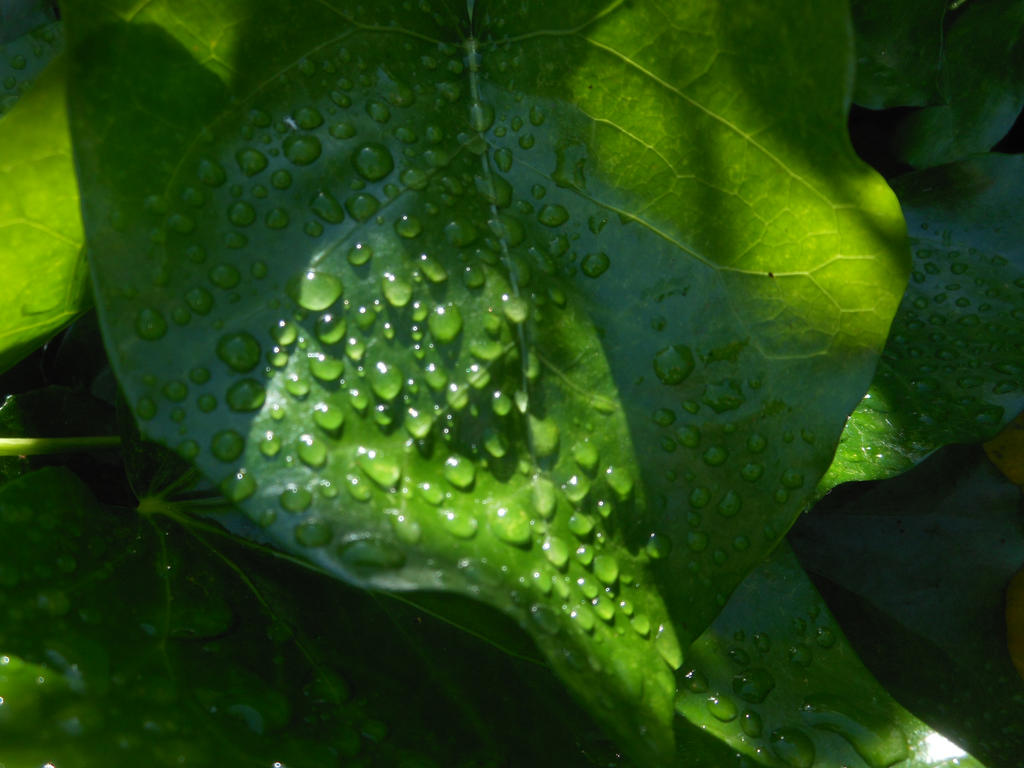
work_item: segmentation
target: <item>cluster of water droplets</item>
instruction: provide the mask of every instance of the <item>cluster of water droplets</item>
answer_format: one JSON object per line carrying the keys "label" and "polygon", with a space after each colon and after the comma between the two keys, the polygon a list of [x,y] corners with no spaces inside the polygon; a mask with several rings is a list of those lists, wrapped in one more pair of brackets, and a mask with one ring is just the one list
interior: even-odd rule
{"label": "cluster of water droplets", "polygon": [[[1024,384],[1024,311],[1020,308],[1024,299],[1024,277],[1018,275],[1004,256],[967,249],[966,253],[951,243],[936,242],[925,233],[915,249],[910,285],[896,318],[878,372],[880,386],[887,389],[906,381],[904,398],[923,401],[925,406],[910,409],[920,414],[921,426],[930,430],[952,428],[982,434],[1001,422],[1007,406],[1019,402]],[[864,405],[870,409],[875,403],[868,399]]]}
{"label": "cluster of water droplets", "polygon": [[887,768],[906,759],[910,755],[907,737],[891,720],[890,711],[875,711],[878,701],[860,702],[838,694],[810,692],[800,680],[819,679],[815,669],[828,669],[838,638],[832,620],[818,605],[812,605],[806,615],[794,617],[784,631],[757,631],[735,630],[730,639],[700,640],[706,650],[711,648],[715,661],[680,670],[676,709],[682,716],[699,721],[709,716],[713,719],[712,730],[750,754],[770,756],[790,768],[811,768],[822,763],[820,754],[834,755],[833,740],[837,737],[870,768]]}
{"label": "cluster of water droplets", "polygon": [[[613,266],[605,251],[573,248],[580,223],[594,236],[608,223],[598,210],[579,221],[551,190],[569,189],[565,181],[514,186],[515,154],[493,140],[518,134],[519,152],[532,146],[529,129],[544,126],[544,110],[526,103],[502,115],[468,92],[462,52],[442,46],[420,57],[421,74],[379,68],[356,44],[295,68],[279,85],[225,120],[187,162],[175,193],[145,201],[153,224],[149,238],[166,263],[154,281],[182,287],[176,304],[142,305],[133,316],[139,342],[166,345],[199,332],[213,339],[213,353],[162,379],[153,375],[134,406],[143,421],[169,414],[179,453],[224,478],[220,490],[276,539],[358,581],[383,586],[452,588],[487,597],[562,648],[569,667],[614,675],[638,701],[652,685],[640,665],[576,651],[566,637],[654,646],[671,668],[681,663],[681,652],[661,605],[642,588],[643,562],[668,554],[668,537],[653,535],[638,559],[618,543],[614,513],[637,503],[635,468],[614,388],[597,382],[587,391],[565,386],[560,369],[585,353],[601,359],[593,334],[566,281],[601,279]],[[543,346],[537,329],[546,325],[590,340],[575,350]],[[324,95],[288,108],[295,92]],[[578,167],[571,183],[585,183]]]}

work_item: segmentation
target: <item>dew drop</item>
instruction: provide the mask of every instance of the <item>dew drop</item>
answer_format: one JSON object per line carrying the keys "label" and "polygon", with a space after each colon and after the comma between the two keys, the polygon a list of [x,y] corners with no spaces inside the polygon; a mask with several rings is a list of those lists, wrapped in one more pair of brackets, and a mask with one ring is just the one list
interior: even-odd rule
{"label": "dew drop", "polygon": [[160,339],[166,334],[167,328],[166,320],[161,312],[150,308],[146,308],[139,311],[136,317],[135,328],[137,334],[142,340],[152,341]]}
{"label": "dew drop", "polygon": [[411,300],[412,294],[412,285],[406,280],[392,273],[385,273],[382,279],[382,291],[386,299],[392,306],[399,307],[403,307]]}
{"label": "dew drop", "polygon": [[475,479],[476,469],[472,462],[468,459],[455,456],[451,456],[445,461],[444,472],[445,478],[454,486],[462,490],[468,490],[472,485]]}
{"label": "dew drop", "polygon": [[751,703],[761,703],[776,685],[774,679],[768,671],[762,668],[755,667],[744,671],[734,676],[732,683],[733,691],[744,700]]}
{"label": "dew drop", "polygon": [[251,334],[243,331],[222,336],[218,342],[216,351],[217,355],[227,366],[236,371],[244,373],[250,371],[258,364],[260,357],[260,345]]}
{"label": "dew drop", "polygon": [[337,224],[343,221],[345,216],[344,209],[340,202],[328,191],[320,189],[310,202],[310,209],[321,219],[331,224]]}
{"label": "dew drop", "polygon": [[262,384],[251,378],[245,378],[234,383],[228,390],[225,399],[230,409],[239,412],[246,412],[258,410],[264,404],[266,392]]}
{"label": "dew drop", "polygon": [[392,459],[385,456],[376,450],[360,447],[356,456],[356,461],[358,465],[367,475],[372,480],[385,490],[393,490],[401,478],[401,469],[398,463]]}
{"label": "dew drop", "polygon": [[496,509],[490,521],[491,529],[499,540],[505,543],[520,547],[528,546],[531,540],[531,529],[529,517],[520,509],[516,507],[502,507]]}
{"label": "dew drop", "polygon": [[279,502],[283,509],[290,513],[298,513],[303,511],[311,505],[312,501],[312,494],[307,490],[290,484],[279,496]]}
{"label": "dew drop", "polygon": [[483,102],[475,101],[470,105],[470,125],[477,132],[482,133],[488,130],[494,122],[495,113],[493,107],[489,104]]}
{"label": "dew drop", "polygon": [[756,711],[747,710],[742,713],[740,724],[743,731],[749,738],[757,738],[761,736],[763,729],[762,717]]}
{"label": "dew drop", "polygon": [[723,695],[714,695],[707,698],[706,703],[706,707],[709,713],[718,720],[722,722],[730,722],[736,718],[738,713],[737,708],[730,698]]}
{"label": "dew drop", "polygon": [[546,558],[557,568],[562,569],[567,564],[570,552],[568,544],[562,539],[556,536],[549,536],[544,541],[541,546]]}
{"label": "dew drop", "polygon": [[379,361],[369,369],[369,376],[371,387],[377,396],[383,400],[389,401],[394,399],[400,393],[403,383],[402,372],[395,366],[388,366],[384,361]]}
{"label": "dew drop", "polygon": [[773,731],[770,737],[771,751],[790,768],[812,768],[815,758],[815,748],[809,737],[799,729],[787,727],[783,727]]}
{"label": "dew drop", "polygon": [[601,582],[608,586],[612,586],[617,580],[619,576],[619,567],[618,563],[614,557],[610,555],[597,555],[593,563],[594,573]]}
{"label": "dew drop", "polygon": [[341,281],[336,277],[327,273],[310,270],[289,281],[286,288],[288,295],[302,308],[312,311],[320,311],[328,308],[341,296],[343,288]]}
{"label": "dew drop", "polygon": [[471,514],[457,510],[447,509],[442,509],[440,513],[444,529],[450,534],[461,539],[468,539],[475,536],[478,526],[477,520]]}
{"label": "dew drop", "polygon": [[216,458],[222,461],[232,461],[238,458],[243,452],[245,443],[244,439],[238,432],[229,429],[217,432],[213,437],[211,443],[211,451]]}
{"label": "dew drop", "polygon": [[327,449],[325,444],[312,435],[306,433],[300,435],[297,449],[297,453],[300,459],[304,463],[313,468],[317,468],[321,467],[326,463],[327,455]]}
{"label": "dew drop", "polygon": [[887,768],[908,758],[909,754],[906,736],[896,724],[879,716],[871,717],[840,697],[829,694],[817,694],[806,697],[801,713],[805,722],[812,727],[837,734],[849,743],[871,768]]}
{"label": "dew drop", "polygon": [[419,219],[414,216],[402,215],[395,223],[394,227],[396,234],[403,238],[410,239],[417,237],[422,231],[422,225]]}
{"label": "dew drop", "polygon": [[305,134],[291,134],[284,141],[283,146],[284,154],[294,165],[305,166],[314,162],[321,156],[322,148],[320,140],[316,136]]}
{"label": "dew drop", "polygon": [[405,562],[405,554],[395,546],[372,538],[364,538],[349,541],[342,544],[336,550],[339,558],[345,565],[357,571],[371,572],[384,570],[393,570],[401,567]]}
{"label": "dew drop", "polygon": [[[200,181],[204,184],[211,187],[219,187],[225,183],[226,179],[226,173],[223,167],[219,163],[214,160],[204,158],[199,161],[197,174]],[[242,161],[239,161],[240,166]]]}
{"label": "dew drop", "polygon": [[584,274],[592,278],[597,278],[606,272],[610,265],[610,260],[606,253],[601,252],[596,253],[591,253],[584,257],[581,263],[581,268]]}
{"label": "dew drop", "polygon": [[386,147],[378,143],[367,143],[356,149],[352,156],[352,163],[357,173],[367,180],[374,181],[382,179],[394,169],[394,162],[391,154]]}
{"label": "dew drop", "polygon": [[248,148],[237,151],[235,158],[240,169],[246,176],[251,177],[261,172],[267,167],[268,161],[266,156],[258,150],[250,148]]}
{"label": "dew drop", "polygon": [[462,247],[467,246],[476,240],[478,233],[476,227],[469,221],[463,218],[454,218],[445,225],[444,230],[445,237],[448,243],[457,247]]}
{"label": "dew drop", "polygon": [[547,204],[542,207],[538,214],[538,220],[547,227],[555,227],[565,223],[569,218],[569,214],[566,208],[557,204]]}
{"label": "dew drop", "polygon": [[657,353],[653,361],[654,372],[664,385],[677,385],[682,383],[690,374],[693,370],[695,365],[691,350],[685,345],[674,345],[664,348]]}
{"label": "dew drop", "polygon": [[299,545],[307,547],[319,547],[327,545],[333,537],[333,531],[331,526],[325,521],[316,518],[312,518],[302,522],[296,526],[294,533],[295,539]]}

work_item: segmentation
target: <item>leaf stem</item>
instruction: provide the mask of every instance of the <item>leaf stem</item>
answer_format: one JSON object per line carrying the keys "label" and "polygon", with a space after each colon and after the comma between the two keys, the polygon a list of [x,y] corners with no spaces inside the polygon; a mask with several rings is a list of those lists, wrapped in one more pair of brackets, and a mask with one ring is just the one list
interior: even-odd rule
{"label": "leaf stem", "polygon": [[0,456],[20,456],[54,454],[85,451],[108,448],[118,448],[122,444],[119,436],[84,436],[82,437],[48,438],[0,438]]}

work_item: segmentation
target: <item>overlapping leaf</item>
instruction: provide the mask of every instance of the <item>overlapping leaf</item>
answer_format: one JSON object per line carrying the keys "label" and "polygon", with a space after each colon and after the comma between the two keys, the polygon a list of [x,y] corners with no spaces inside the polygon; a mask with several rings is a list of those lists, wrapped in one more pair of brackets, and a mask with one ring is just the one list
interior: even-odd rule
{"label": "overlapping leaf", "polygon": [[918,0],[896,3],[874,0],[859,0],[853,3],[858,55],[856,101],[870,108],[921,106],[902,120],[894,140],[895,150],[911,165],[924,168],[960,160],[972,154],[988,151],[1006,135],[1024,106],[1024,2],[1013,0],[949,3],[942,0]]}
{"label": "overlapping leaf", "polygon": [[23,47],[34,46],[35,53],[14,55],[7,63],[16,62],[38,79],[12,110],[4,114],[28,83],[9,76],[11,88],[0,110],[0,255],[6,276],[0,289],[0,372],[12,365],[89,306],[87,270],[82,248],[83,238],[67,120],[64,64],[58,59],[43,75],[39,72],[61,45],[59,24],[25,38]]}
{"label": "overlapping leaf", "polygon": [[[774,545],[810,496],[845,417],[867,382],[903,285],[902,220],[886,185],[853,157],[844,137],[850,46],[842,9],[698,7],[652,1],[603,5],[470,3],[468,14],[387,4],[253,3],[180,17],[172,3],[72,4],[67,14],[74,54],[73,125],[101,316],[116,371],[145,432],[195,462],[260,527],[258,535],[356,584],[393,589],[445,589],[484,599],[522,622],[561,675],[636,755],[663,762],[671,749],[672,670],[681,660],[675,632],[689,640],[704,628],[748,570]],[[802,42],[778,56],[779,33]]]}
{"label": "overlapping leaf", "polygon": [[834,461],[820,485],[822,492],[844,481],[888,478],[909,469],[939,447],[953,443],[981,442],[993,436],[1024,407],[1024,230],[1018,208],[1024,193],[1024,157],[990,154],[938,169],[910,174],[893,182],[908,221],[914,262],[911,279],[869,391],[846,425]]}
{"label": "overlapping leaf", "polygon": [[[691,647],[688,662],[680,676],[679,713],[690,720],[702,721],[711,732],[762,765],[780,768],[843,767],[848,768],[951,768],[955,766],[978,768],[982,765],[960,748],[907,712],[878,684],[857,657],[786,543],[745,579],[711,627]],[[782,606],[773,599],[780,594],[787,596]]]}
{"label": "overlapping leaf", "polygon": [[[98,504],[86,486],[67,470],[49,468],[27,475],[0,488],[0,520],[5,534],[0,545],[0,759],[7,768],[36,768],[45,763],[91,767],[115,765],[286,765],[292,768],[318,768],[325,765],[498,766],[502,757],[520,764],[594,765],[606,760],[607,744],[543,668],[514,661],[416,613],[254,551],[245,551],[206,531]],[[482,674],[494,681],[492,686],[475,686]],[[431,649],[449,649],[441,658]]]}
{"label": "overlapping leaf", "polygon": [[828,579],[837,614],[858,650],[894,696],[991,766],[1015,766],[1024,748],[1024,732],[1019,728],[1024,715],[1024,686],[1013,668],[1007,648],[1007,628],[1004,619],[1004,593],[1011,578],[1024,561],[1019,489],[998,473],[978,446],[949,446],[903,476],[890,481],[841,488],[795,526],[789,537],[807,569]]}

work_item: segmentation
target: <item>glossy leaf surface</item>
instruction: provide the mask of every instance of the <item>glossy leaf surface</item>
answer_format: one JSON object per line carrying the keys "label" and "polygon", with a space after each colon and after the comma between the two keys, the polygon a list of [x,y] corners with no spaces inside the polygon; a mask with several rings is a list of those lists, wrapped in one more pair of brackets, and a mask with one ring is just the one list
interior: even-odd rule
{"label": "glossy leaf surface", "polygon": [[[225,541],[218,533],[98,504],[84,484],[68,471],[53,468],[29,474],[0,488],[0,519],[5,533],[0,548],[0,739],[6,768],[67,764],[88,768],[113,765],[284,765],[301,768],[329,765],[497,766],[499,755],[522,764],[594,765],[612,752],[544,668],[512,661],[455,631],[388,600],[354,592],[336,581]],[[494,685],[479,686],[481,675]]]}
{"label": "glossy leaf surface", "polygon": [[[34,81],[63,47],[63,29],[60,23],[40,25],[34,29],[25,29],[19,25],[22,30],[16,37],[8,39],[0,45],[0,117],[4,116],[30,87]],[[4,27],[4,32],[15,27]]]}
{"label": "glossy leaf surface", "polygon": [[[912,166],[924,168],[960,160],[974,154],[989,151],[1007,134],[1024,107],[1024,2],[1020,0],[993,0],[989,2],[967,2],[951,17],[940,38],[941,59],[936,74],[937,97],[930,101],[931,105],[910,114],[903,120],[894,139],[895,150]],[[936,9],[921,16],[921,24],[935,29]],[[934,50],[934,38],[926,54]]]}
{"label": "glossy leaf surface", "polygon": [[907,0],[897,3],[880,0],[851,0],[851,9],[856,41],[857,69],[853,99],[855,103],[873,109],[903,106],[922,106],[932,103],[937,97],[939,74],[943,61],[943,38],[949,0]]}
{"label": "glossy leaf surface", "polygon": [[795,526],[789,537],[807,569],[827,579],[828,596],[856,648],[895,697],[991,766],[1015,766],[1024,747],[1024,685],[1011,665],[1004,614],[1005,589],[1024,560],[1024,535],[1021,528],[1020,491],[990,464],[979,446],[949,446],[903,476],[884,483],[859,484],[838,489]]}
{"label": "glossy leaf surface", "polygon": [[[0,289],[0,371],[6,369],[36,347],[89,306],[87,265],[82,251],[83,239],[65,103],[66,93],[63,63],[59,57],[12,110],[0,117],[0,257],[4,265],[4,279]],[[33,61],[34,65],[45,59],[42,52]],[[44,45],[56,46],[56,39]]]}
{"label": "glossy leaf surface", "polygon": [[980,442],[993,436],[1024,407],[1024,226],[1018,210],[1024,194],[1024,156],[990,155],[937,169],[910,174],[893,182],[907,218],[914,260],[912,275],[869,392],[847,422],[833,463],[820,485],[822,492],[844,481],[887,478],[909,469],[939,447],[952,443]]}
{"label": "glossy leaf surface", "polygon": [[[850,44],[842,9],[812,14],[799,2],[774,10],[649,2],[600,6],[470,3],[471,16],[384,4],[368,9],[344,3],[249,4],[250,17],[220,6],[184,20],[167,4],[74,4],[67,15],[76,66],[71,107],[100,314],[117,374],[146,433],[194,461],[263,531],[233,523],[355,584],[380,588],[452,590],[490,602],[526,627],[553,666],[634,754],[661,761],[671,752],[672,669],[682,661],[676,634],[688,641],[705,627],[743,576],[776,542],[808,499],[850,408],[864,390],[903,285],[902,221],[889,189],[853,156],[845,139]],[[777,57],[779,25],[793,38],[816,43]]]}
{"label": "glossy leaf surface", "polygon": [[[761,764],[781,768],[843,767],[870,768],[980,767],[980,763],[909,713],[887,694],[859,660],[787,544],[781,544],[768,560],[749,574],[712,625],[690,648],[686,671],[681,674],[676,708],[683,717],[704,723],[709,731]],[[773,600],[779,594],[787,596],[783,606]]]}

